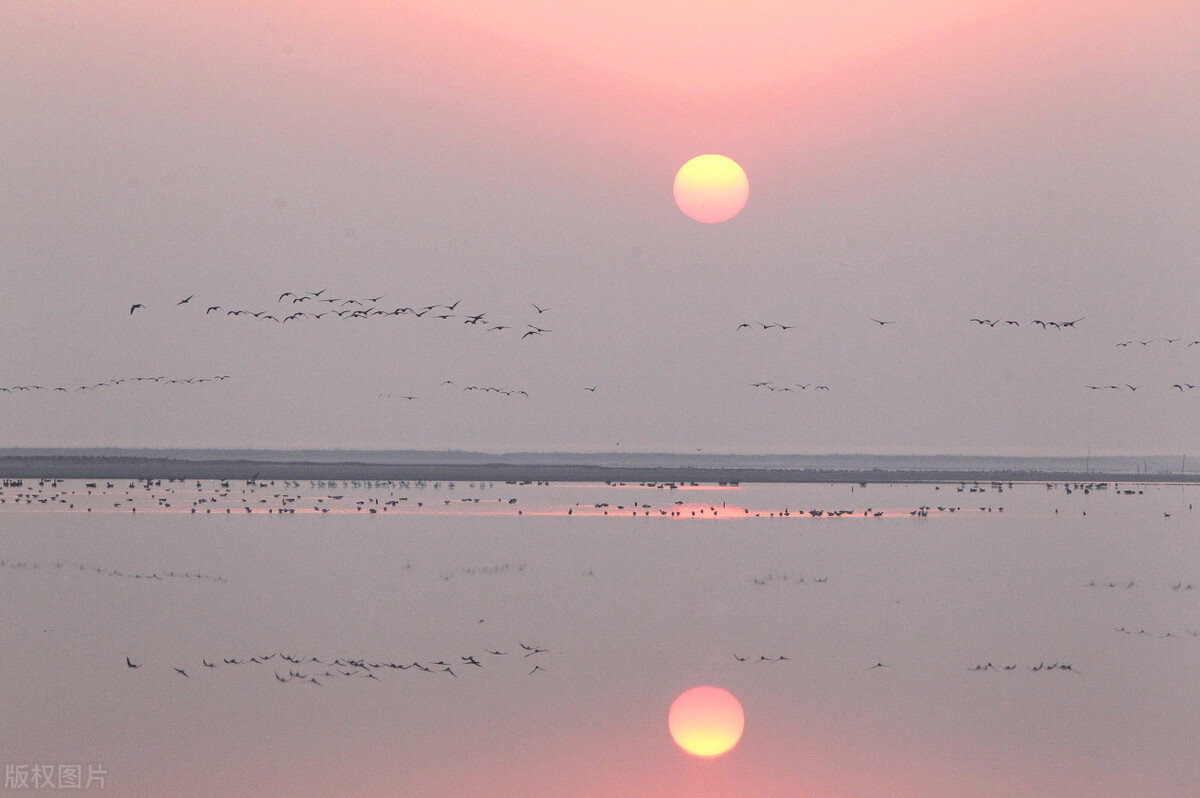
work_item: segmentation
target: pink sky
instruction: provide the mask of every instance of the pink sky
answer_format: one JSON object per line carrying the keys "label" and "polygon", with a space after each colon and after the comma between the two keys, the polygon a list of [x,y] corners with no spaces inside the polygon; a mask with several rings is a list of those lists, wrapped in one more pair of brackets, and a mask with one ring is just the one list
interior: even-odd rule
{"label": "pink sky", "polygon": [[[1050,2],[662,3],[370,3],[48,2],[13,5],[0,38],[6,184],[0,215],[11,223],[0,245],[16,301],[0,299],[12,329],[47,344],[0,355],[11,384],[83,382],[141,373],[242,373],[234,431],[215,441],[184,405],[153,408],[154,424],[128,406],[65,414],[46,402],[22,404],[19,442],[104,443],[179,445],[347,445],[392,447],[650,449],[746,451],[925,451],[1042,453],[1174,451],[1181,429],[1197,429],[1189,406],[1162,392],[1133,403],[1080,395],[1087,383],[1196,383],[1182,354],[1115,359],[1114,343],[1134,337],[1200,339],[1192,208],[1200,182],[1199,103],[1195,3]],[[556,308],[559,330],[538,349],[469,344],[420,325],[405,327],[402,357],[328,324],[313,338],[287,333],[270,346],[237,351],[244,329],[167,312],[190,293],[211,304],[271,301],[298,281],[406,304],[448,301],[522,327],[533,303]],[[674,206],[671,180],[682,162],[707,151],[733,156],[749,174],[750,200],[738,218],[701,233]],[[426,396],[450,379],[519,386],[539,398],[528,409],[417,406],[380,418],[377,395],[390,392]],[[305,395],[309,431],[348,383],[362,385],[361,406],[328,441],[293,440],[294,428],[254,410]],[[1088,318],[1075,338],[962,338],[969,317]],[[749,381],[838,382],[837,403],[747,406]],[[761,319],[800,325],[786,338],[749,342],[731,335],[739,323]],[[346,381],[290,367],[310,356],[354,372]],[[611,388],[600,409],[580,402],[585,385]],[[655,419],[644,408],[675,408],[683,395],[687,409]],[[914,383],[912,373],[949,374],[945,381]],[[878,336],[870,317],[901,321]],[[134,301],[157,311],[129,321]],[[138,348],[148,337],[163,342],[163,352]],[[77,341],[104,341],[103,354]]]}

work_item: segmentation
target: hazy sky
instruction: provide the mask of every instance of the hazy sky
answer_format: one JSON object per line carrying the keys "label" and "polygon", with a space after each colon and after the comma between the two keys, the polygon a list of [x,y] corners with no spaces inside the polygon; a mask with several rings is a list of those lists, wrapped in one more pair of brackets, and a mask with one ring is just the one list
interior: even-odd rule
{"label": "hazy sky", "polygon": [[[0,442],[10,445],[233,446],[756,452],[1195,453],[1200,450],[1200,389],[1171,389],[1200,379],[1200,253],[1200,6],[1188,1],[857,0],[848,3],[580,2],[89,2],[2,0],[0,13],[0,387],[43,385],[46,390],[0,392]],[[718,226],[695,223],[674,207],[671,180],[685,160],[709,151],[734,157],[750,175],[749,203],[739,216]],[[324,291],[323,298],[379,298],[378,310],[459,302],[452,317],[301,318],[285,324],[226,314],[231,308],[285,314],[372,306],[277,302],[280,294]],[[117,377],[230,377],[174,386],[143,381],[76,391]],[[1043,329],[1030,322],[1083,318],[1073,329]],[[985,328],[971,317],[1020,321]],[[550,332],[522,338],[532,323]]]}

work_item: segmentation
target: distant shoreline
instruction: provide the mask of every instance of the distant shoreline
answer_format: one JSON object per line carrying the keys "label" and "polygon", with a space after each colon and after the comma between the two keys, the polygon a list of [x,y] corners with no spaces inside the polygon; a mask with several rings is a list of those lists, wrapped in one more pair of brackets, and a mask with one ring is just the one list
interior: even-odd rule
{"label": "distant shoreline", "polygon": [[229,460],[198,460],[144,457],[4,456],[0,458],[0,479],[111,479],[354,480],[534,482],[735,483],[927,483],[996,482],[1143,483],[1200,484],[1200,475],[1058,470],[979,470],[959,469],[923,470],[881,469],[837,469],[668,466],[608,466],[581,464],[452,463],[435,464],[338,462]]}

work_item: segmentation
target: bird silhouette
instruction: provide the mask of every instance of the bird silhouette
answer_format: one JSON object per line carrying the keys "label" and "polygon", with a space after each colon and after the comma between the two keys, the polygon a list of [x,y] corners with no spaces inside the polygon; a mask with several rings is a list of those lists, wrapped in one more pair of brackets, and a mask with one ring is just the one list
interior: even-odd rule
{"label": "bird silhouette", "polygon": [[144,304],[138,303],[132,305],[130,309],[130,315],[132,315],[137,308],[145,309],[146,307]]}

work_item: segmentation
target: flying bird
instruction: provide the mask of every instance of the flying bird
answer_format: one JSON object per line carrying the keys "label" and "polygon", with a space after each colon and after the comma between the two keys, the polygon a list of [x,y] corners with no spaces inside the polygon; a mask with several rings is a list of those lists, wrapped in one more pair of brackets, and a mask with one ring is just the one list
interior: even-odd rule
{"label": "flying bird", "polygon": [[188,303],[195,295],[193,294],[194,295],[190,295],[186,298],[178,302],[177,301],[177,305],[180,305]]}
{"label": "flying bird", "polygon": [[130,309],[130,315],[132,315],[136,309],[140,308],[145,309],[146,307],[144,304],[138,303],[132,305]]}
{"label": "flying bird", "polygon": [[895,321],[889,321],[881,320],[870,318],[870,320],[882,326],[882,325],[895,324]]}

